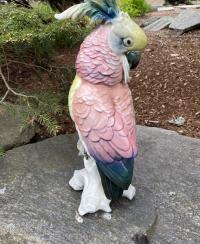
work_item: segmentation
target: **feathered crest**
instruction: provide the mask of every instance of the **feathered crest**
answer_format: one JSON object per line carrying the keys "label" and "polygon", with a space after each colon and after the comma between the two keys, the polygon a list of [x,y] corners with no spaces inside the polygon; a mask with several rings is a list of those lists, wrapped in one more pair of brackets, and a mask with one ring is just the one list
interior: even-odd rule
{"label": "feathered crest", "polygon": [[61,20],[66,19],[70,19],[74,20],[86,16],[90,17],[92,21],[111,21],[117,17],[119,16],[120,11],[117,5],[117,4],[116,0],[85,0],[83,3],[77,4],[69,8],[63,12],[55,15],[55,18]]}

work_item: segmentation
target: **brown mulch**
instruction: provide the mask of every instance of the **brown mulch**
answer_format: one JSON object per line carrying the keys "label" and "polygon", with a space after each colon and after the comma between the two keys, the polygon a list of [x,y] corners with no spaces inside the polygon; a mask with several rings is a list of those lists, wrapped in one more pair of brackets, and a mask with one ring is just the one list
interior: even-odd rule
{"label": "brown mulch", "polygon": [[[200,138],[200,47],[200,30],[192,31],[180,36],[175,35],[172,31],[165,30],[155,33],[147,33],[149,41],[148,46],[143,54],[139,65],[131,74],[132,79],[129,84],[133,95],[133,99],[136,113],[137,124],[159,127],[176,131],[181,134],[198,138]],[[60,85],[55,77],[50,76],[44,71],[38,69],[34,70],[30,67],[17,64],[10,69],[11,77],[11,86],[16,89],[25,92],[36,90],[52,90],[56,92],[60,89]],[[55,58],[54,65],[59,66],[69,64],[70,66],[74,64],[75,58],[77,53],[77,49],[73,51],[61,51],[56,54]],[[74,131],[73,125],[68,115],[64,116],[60,116],[58,119],[62,127],[61,133],[70,133]],[[186,120],[185,125],[178,127],[179,126],[169,124],[168,120],[181,116]],[[2,82],[0,82],[0,96],[5,92]],[[49,136],[41,129],[41,138]],[[10,96],[10,101],[14,98]]]}
{"label": "brown mulch", "polygon": [[[149,44],[142,57],[140,64],[136,70],[132,72],[132,80],[130,85],[133,96],[135,109],[137,116],[137,124],[160,127],[176,131],[181,134],[196,137],[200,137],[200,50],[200,30],[193,31],[177,37],[172,31],[162,31],[155,33],[148,33]],[[186,120],[184,125],[180,127],[169,124],[168,120],[181,116]]]}

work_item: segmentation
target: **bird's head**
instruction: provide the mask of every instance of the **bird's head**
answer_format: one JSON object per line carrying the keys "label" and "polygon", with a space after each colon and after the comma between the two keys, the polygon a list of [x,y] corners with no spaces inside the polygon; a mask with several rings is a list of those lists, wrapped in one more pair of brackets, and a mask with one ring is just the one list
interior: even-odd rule
{"label": "bird's head", "polygon": [[147,44],[147,38],[143,30],[131,19],[127,13],[125,13],[121,12],[117,18],[112,21],[111,26],[111,30],[109,39],[109,43],[111,47],[115,52],[125,54],[132,51],[143,51]]}
{"label": "bird's head", "polygon": [[117,4],[117,0],[84,0],[84,2],[75,5],[71,7],[62,13],[54,15],[56,16],[54,17],[60,20],[66,19],[70,19],[74,20],[86,16],[90,17],[92,21],[97,22],[109,27],[110,32],[108,40],[110,47],[115,53],[120,54],[124,54],[126,55],[130,65],[132,68],[136,67],[139,62],[140,58],[140,51],[144,50],[147,44],[147,38],[143,30],[132,20],[128,14],[123,12],[119,9]]}

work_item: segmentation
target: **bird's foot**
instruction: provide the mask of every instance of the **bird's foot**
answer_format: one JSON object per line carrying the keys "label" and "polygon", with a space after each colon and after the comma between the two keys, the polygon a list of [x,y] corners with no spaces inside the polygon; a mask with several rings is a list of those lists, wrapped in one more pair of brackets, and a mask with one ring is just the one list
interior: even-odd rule
{"label": "bird's foot", "polygon": [[98,195],[100,193],[96,192],[95,196],[91,194],[92,195],[82,195],[81,202],[78,211],[81,216],[82,216],[88,213],[94,213],[98,211],[99,210],[101,210],[105,212],[110,212],[112,211],[109,205],[111,201],[109,200],[104,196],[102,194]]}
{"label": "bird's foot", "polygon": [[136,193],[136,190],[134,186],[132,185],[130,185],[128,189],[123,191],[123,195],[121,196],[128,198],[130,200],[132,200],[134,197]]}

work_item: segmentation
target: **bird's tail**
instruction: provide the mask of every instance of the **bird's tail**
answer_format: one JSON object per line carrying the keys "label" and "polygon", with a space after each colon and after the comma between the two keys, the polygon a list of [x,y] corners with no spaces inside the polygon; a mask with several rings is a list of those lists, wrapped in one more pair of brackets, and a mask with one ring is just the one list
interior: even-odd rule
{"label": "bird's tail", "polygon": [[106,197],[111,200],[115,201],[119,199],[122,195],[123,193],[123,189],[118,186],[111,181],[102,171],[98,166],[98,170],[101,178],[102,184]]}
{"label": "bird's tail", "polygon": [[116,163],[116,162],[112,164],[107,164],[99,162],[97,162],[97,165],[99,173],[101,178],[102,184],[105,194],[107,198],[114,201],[119,199],[122,195],[123,194],[123,190],[127,190],[130,185],[132,180],[133,172],[134,158],[129,158],[131,159],[126,159],[122,161]]}

